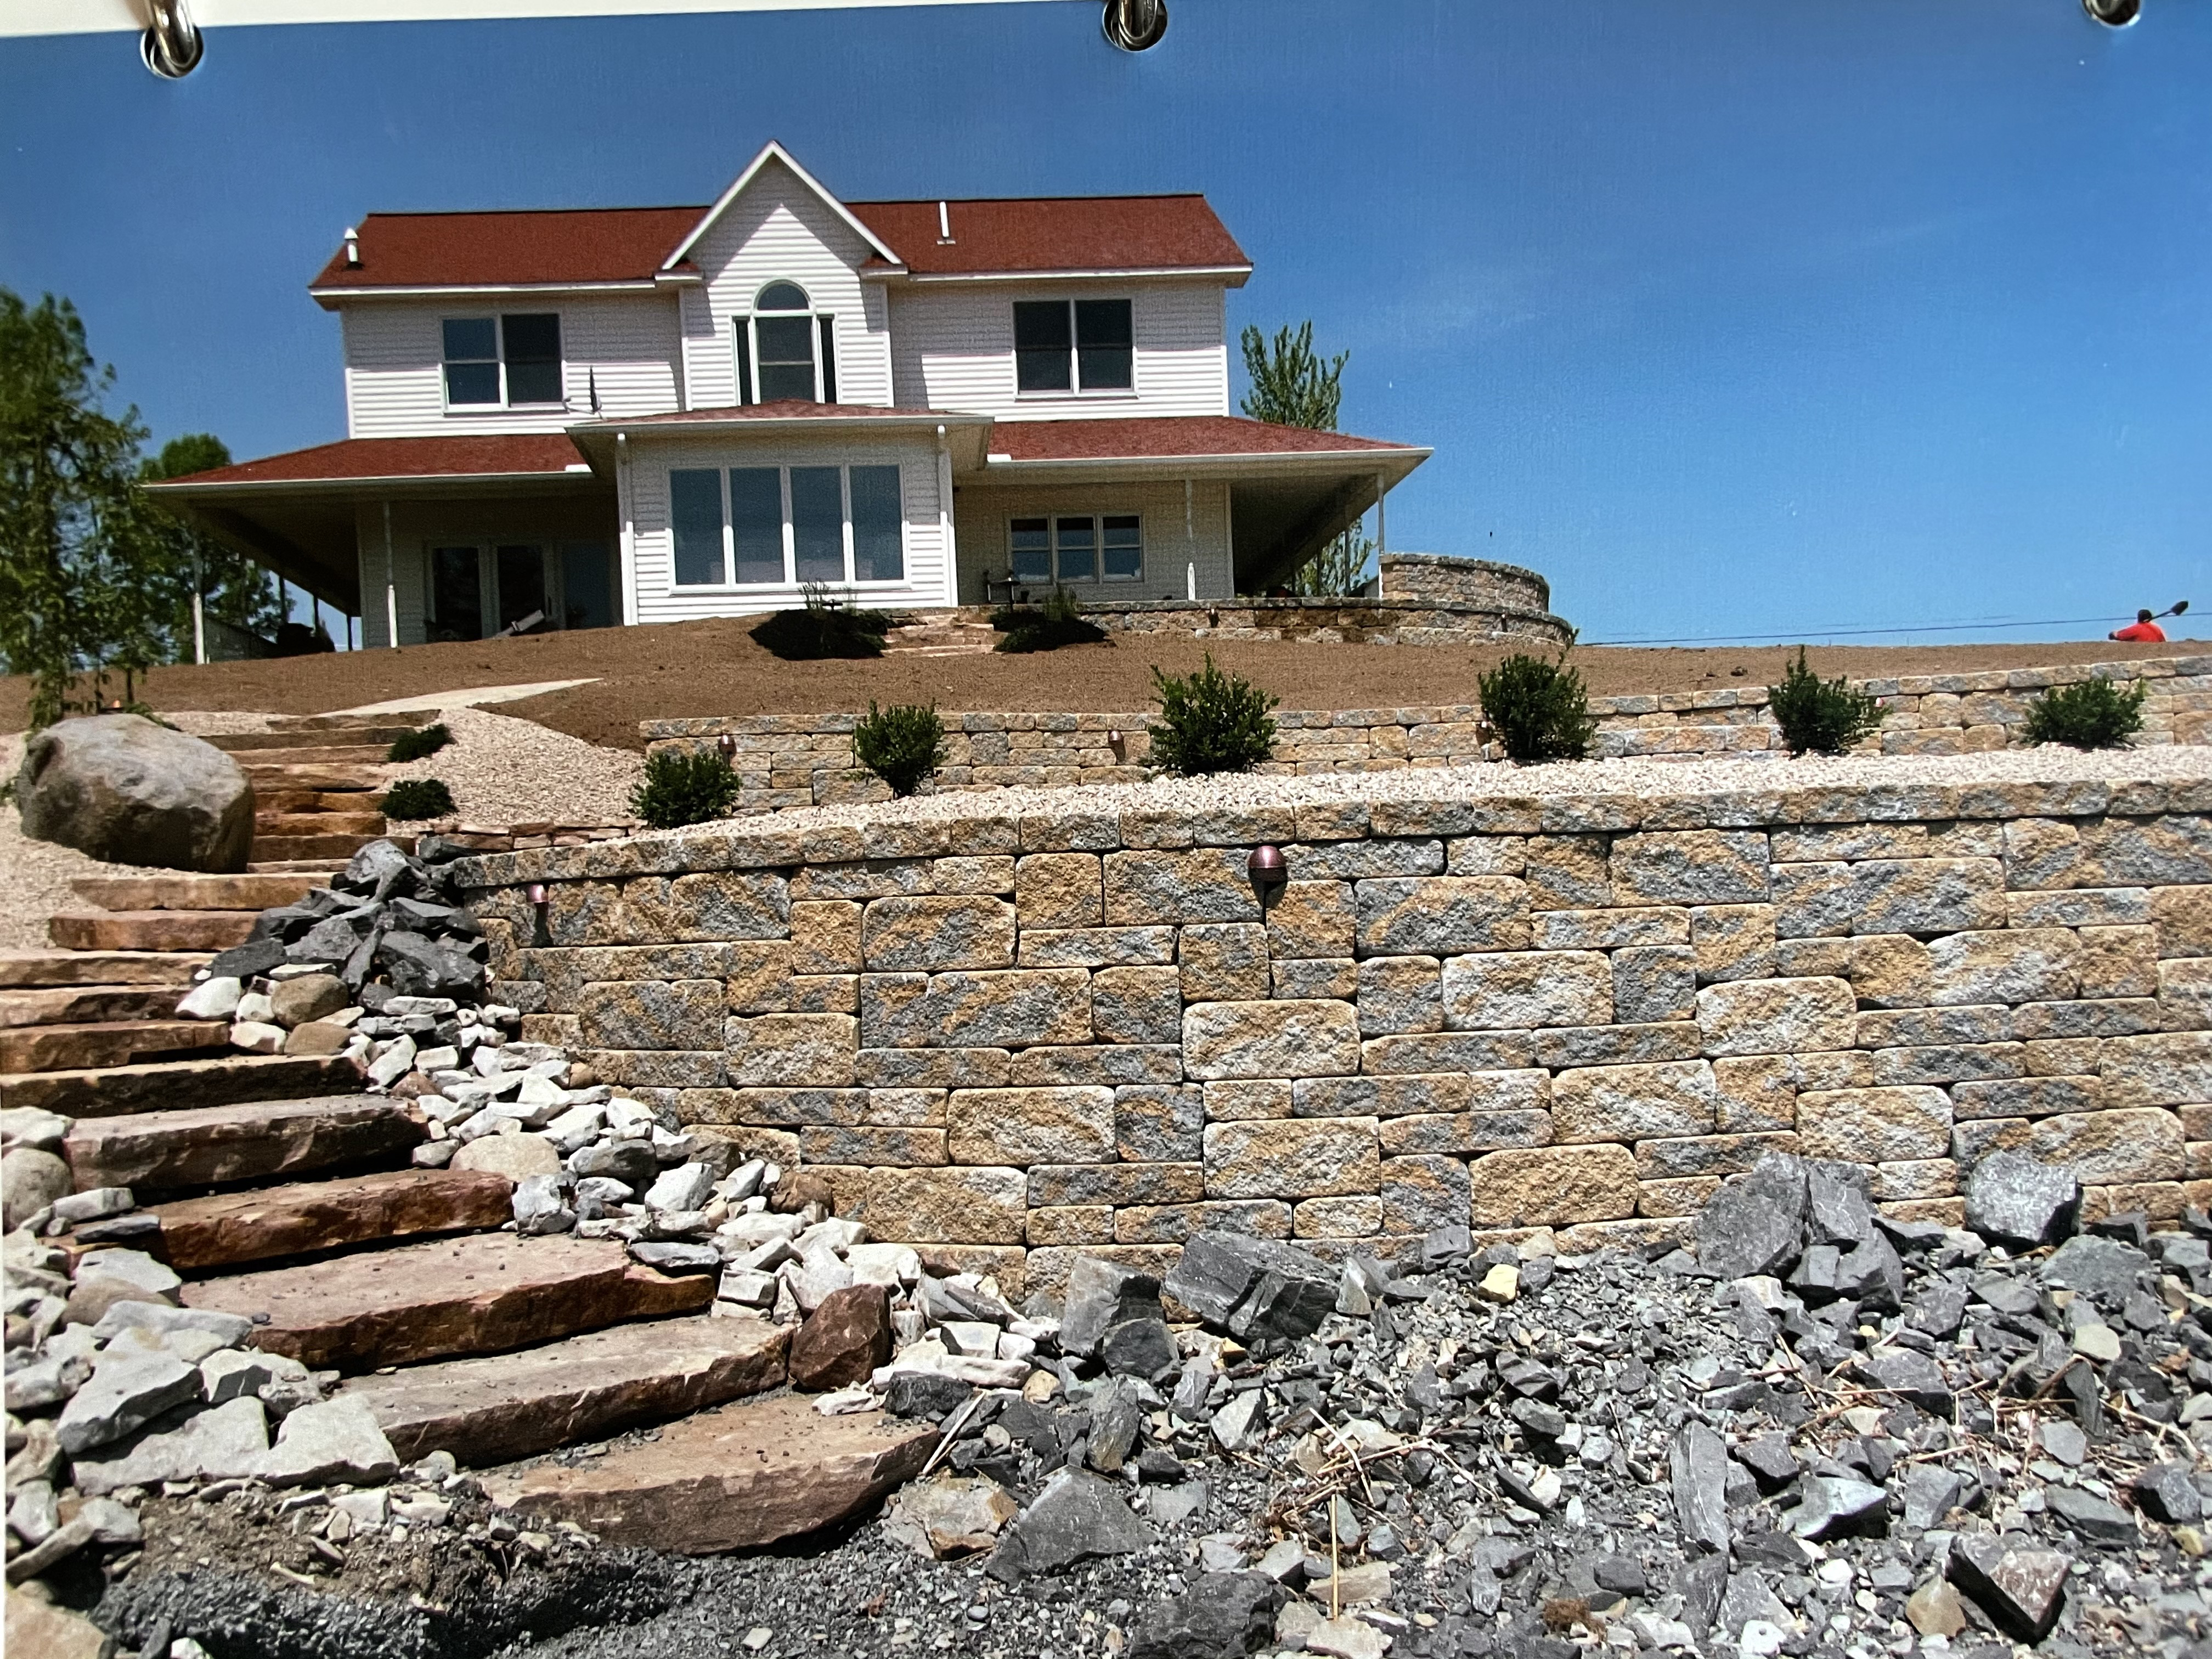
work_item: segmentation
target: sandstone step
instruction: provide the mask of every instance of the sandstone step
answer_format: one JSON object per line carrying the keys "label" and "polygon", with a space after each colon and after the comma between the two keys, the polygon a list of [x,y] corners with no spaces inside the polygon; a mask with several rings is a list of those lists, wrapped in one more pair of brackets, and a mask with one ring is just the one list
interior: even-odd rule
{"label": "sandstone step", "polygon": [[318,883],[302,877],[261,874],[203,874],[166,872],[157,875],[76,877],[70,884],[76,895],[107,911],[255,911],[296,902]]}
{"label": "sandstone step", "polygon": [[0,987],[152,986],[188,987],[193,972],[210,958],[204,952],[156,952],[54,950],[0,952]]}
{"label": "sandstone step", "polygon": [[258,833],[252,848],[257,858],[276,860],[347,859],[372,841],[389,838],[411,848],[412,837],[387,837],[380,832],[377,834],[334,834],[263,836]]}
{"label": "sandstone step", "polygon": [[119,1066],[0,1075],[0,1109],[28,1106],[79,1118],[105,1118],[330,1094],[359,1088],[360,1074],[351,1062],[339,1056],[232,1055]]}
{"label": "sandstone step", "polygon": [[412,724],[385,722],[380,723],[327,726],[318,728],[292,726],[256,732],[245,732],[211,737],[206,740],[214,746],[235,755],[276,750],[295,750],[301,746],[302,735],[310,731],[343,736],[351,744],[377,744],[386,747],[417,729]]}
{"label": "sandstone step", "polygon": [[714,1299],[714,1276],[670,1277],[632,1262],[619,1241],[489,1232],[191,1283],[184,1288],[185,1304],[254,1317],[266,1314],[252,1339],[263,1350],[285,1353],[310,1366],[349,1371],[515,1348],[629,1321],[702,1310]]}
{"label": "sandstone step", "polygon": [[265,767],[373,767],[385,764],[389,742],[380,743],[341,743],[262,748],[237,756],[238,763],[251,773]]}
{"label": "sandstone step", "polygon": [[214,1194],[158,1206],[162,1254],[179,1271],[196,1271],[307,1254],[379,1240],[498,1228],[511,1218],[512,1182],[494,1172],[410,1169]]}
{"label": "sandstone step", "polygon": [[311,874],[318,878],[314,885],[328,885],[328,878],[343,872],[343,863],[328,859],[254,860],[249,863],[248,872],[258,874]]}
{"label": "sandstone step", "polygon": [[790,1330],[761,1319],[696,1317],[618,1325],[518,1353],[447,1361],[349,1380],[339,1391],[365,1399],[403,1462],[444,1449],[465,1465],[479,1467],[524,1458],[569,1444],[602,1439],[641,1424],[667,1421],[781,1385]]}
{"label": "sandstone step", "polygon": [[48,935],[53,943],[66,949],[105,951],[218,951],[246,941],[257,916],[255,911],[140,910],[56,914],[48,920]]}
{"label": "sandstone step", "polygon": [[877,1412],[823,1418],[805,1396],[789,1395],[718,1408],[671,1425],[653,1441],[616,1449],[578,1468],[549,1465],[484,1482],[493,1499],[544,1525],[571,1520],[615,1544],[701,1555],[759,1547],[803,1535],[871,1508],[921,1470],[939,1439],[939,1430],[925,1419],[900,1419]]}
{"label": "sandstone step", "polygon": [[[278,837],[378,836],[385,830],[386,818],[374,810],[298,813],[260,812],[255,819],[256,846]],[[362,797],[353,797],[357,804]]]}
{"label": "sandstone step", "polygon": [[295,1175],[317,1169],[379,1160],[399,1163],[422,1137],[422,1126],[404,1103],[380,1097],[331,1095],[319,1097],[219,1104],[82,1119],[74,1124],[63,1146],[77,1190],[120,1185],[154,1193]]}
{"label": "sandstone step", "polygon": [[273,732],[298,733],[350,733],[367,730],[417,729],[436,719],[441,711],[434,705],[416,709],[386,709],[372,714],[341,713],[310,715],[283,715],[272,718],[268,729]]}
{"label": "sandstone step", "polygon": [[273,789],[256,791],[257,814],[262,815],[279,813],[307,814],[330,812],[357,812],[364,810],[364,794],[374,794],[374,790],[319,791],[315,790]]}
{"label": "sandstone step", "polygon": [[300,790],[347,793],[378,790],[384,787],[383,766],[321,764],[314,765],[264,763],[255,762],[242,766],[258,796],[264,791]]}
{"label": "sandstone step", "polygon": [[82,1024],[43,1024],[0,1028],[0,1073],[15,1074],[122,1066],[152,1057],[174,1055],[207,1048],[229,1048],[229,1022],[167,1018]]}
{"label": "sandstone step", "polygon": [[92,985],[0,990],[0,1029],[44,1025],[158,1019],[171,1016],[185,988],[179,986]]}

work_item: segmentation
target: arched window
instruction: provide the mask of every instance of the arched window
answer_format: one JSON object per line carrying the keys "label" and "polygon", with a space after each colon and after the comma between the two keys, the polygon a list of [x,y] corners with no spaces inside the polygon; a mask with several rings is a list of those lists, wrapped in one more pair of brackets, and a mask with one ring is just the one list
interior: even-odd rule
{"label": "arched window", "polygon": [[737,351],[741,404],[764,403],[787,399],[834,403],[836,399],[834,318],[816,311],[807,293],[796,283],[781,280],[766,284],[755,299],[752,316],[738,320]]}

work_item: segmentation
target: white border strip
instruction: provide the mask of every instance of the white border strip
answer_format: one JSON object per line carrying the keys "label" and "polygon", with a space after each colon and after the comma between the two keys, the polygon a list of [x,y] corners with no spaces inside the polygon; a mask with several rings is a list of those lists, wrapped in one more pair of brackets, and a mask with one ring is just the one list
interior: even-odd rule
{"label": "white border strip", "polygon": [[[195,24],[211,28],[283,24],[387,22],[876,8],[894,5],[950,5],[1016,3],[1012,0],[190,0],[189,13]],[[0,38],[105,32],[141,33],[149,24],[143,0],[0,0]]]}

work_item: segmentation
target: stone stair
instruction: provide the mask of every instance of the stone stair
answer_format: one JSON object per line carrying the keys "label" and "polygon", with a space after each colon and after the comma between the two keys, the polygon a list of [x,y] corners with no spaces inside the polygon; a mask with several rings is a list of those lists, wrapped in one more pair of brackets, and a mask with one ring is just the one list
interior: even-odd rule
{"label": "stone stair", "polygon": [[266,731],[214,736],[207,740],[234,756],[254,785],[257,798],[255,870],[268,863],[347,859],[362,845],[386,834],[386,820],[375,803],[386,782],[386,754],[392,743],[419,728],[419,719],[384,715],[278,716]]}
{"label": "stone stair", "polygon": [[975,619],[959,612],[894,627],[885,635],[884,654],[933,657],[987,654],[994,651],[1000,635],[987,622]]}

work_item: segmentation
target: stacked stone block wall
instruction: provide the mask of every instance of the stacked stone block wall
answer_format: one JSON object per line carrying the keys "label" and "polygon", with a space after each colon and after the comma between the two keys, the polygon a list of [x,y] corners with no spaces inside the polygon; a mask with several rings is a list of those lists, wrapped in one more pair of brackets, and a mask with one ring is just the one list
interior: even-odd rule
{"label": "stacked stone block wall", "polygon": [[[1215,811],[1047,811],[781,830],[770,820],[624,842],[486,855],[460,866],[493,946],[498,995],[526,1009],[528,1036],[564,1044],[594,1073],[689,1123],[823,1177],[842,1212],[945,1260],[1053,1283],[1077,1247],[1159,1262],[1194,1229],[1223,1226],[1335,1249],[1459,1222],[1496,1232],[1551,1227],[1571,1249],[1668,1237],[1728,1175],[1777,1150],[1867,1164],[1880,1201],[1902,1214],[1957,1219],[1962,1176],[1990,1148],[2017,1147],[2079,1166],[2095,1206],[2174,1216],[2212,1189],[2212,783],[1804,787],[1722,794],[1403,799]],[[1262,903],[1246,866],[1256,844],[1280,846],[1290,879]]]}
{"label": "stacked stone block wall", "polygon": [[[1863,752],[1949,755],[1996,750],[2018,743],[2029,704],[2042,690],[2092,677],[2148,683],[2142,744],[2212,742],[2212,658],[2191,657],[1854,683],[1882,700],[1889,718]],[[1148,710],[1082,714],[944,713],[951,752],[933,786],[942,791],[1139,782],[1149,775]],[[889,792],[871,775],[856,770],[850,744],[854,714],[747,716],[647,721],[641,727],[650,750],[672,746],[702,748],[728,736],[744,786],[740,811],[886,799]],[[1498,746],[1486,741],[1478,706],[1468,704],[1395,708],[1275,712],[1279,734],[1267,773],[1310,775],[1463,766],[1498,761]],[[1766,687],[1593,698],[1596,757],[1690,760],[1763,755],[1787,758],[1766,705]]]}
{"label": "stacked stone block wall", "polygon": [[1533,570],[1493,561],[1415,552],[1382,554],[1378,560],[1378,590],[1384,599],[1417,599],[1540,613],[1549,611],[1550,596],[1547,580]]}

